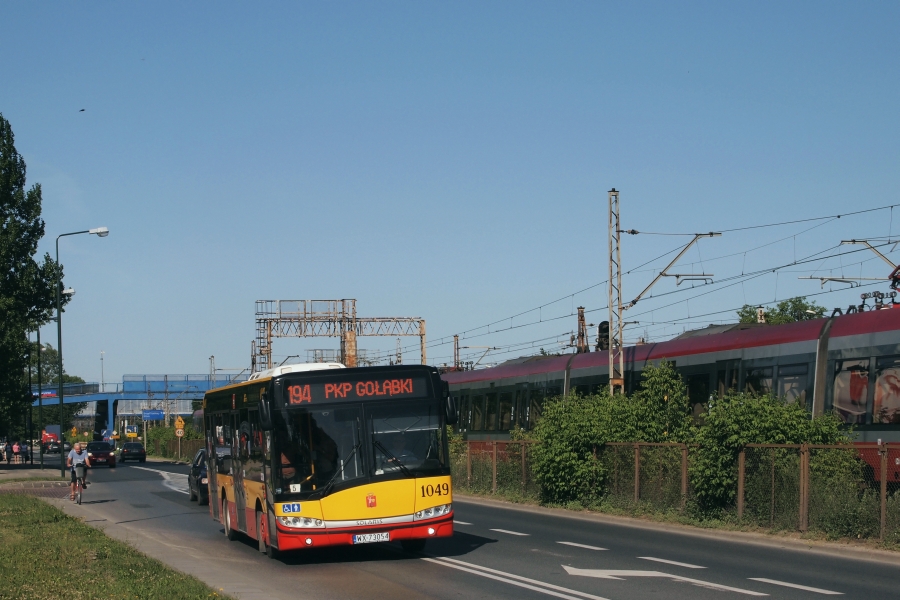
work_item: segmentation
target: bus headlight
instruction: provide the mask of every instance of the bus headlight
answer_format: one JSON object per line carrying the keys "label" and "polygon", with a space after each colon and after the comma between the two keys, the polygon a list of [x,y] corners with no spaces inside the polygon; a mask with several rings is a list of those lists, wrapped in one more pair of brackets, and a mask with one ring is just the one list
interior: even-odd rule
{"label": "bus headlight", "polygon": [[450,513],[452,509],[452,504],[446,504],[418,511],[414,515],[414,519],[417,520],[429,519],[442,516]]}
{"label": "bus headlight", "polygon": [[306,517],[288,517],[280,516],[275,518],[279,521],[277,522],[286,527],[293,528],[324,528],[324,522],[320,519],[314,519]]}

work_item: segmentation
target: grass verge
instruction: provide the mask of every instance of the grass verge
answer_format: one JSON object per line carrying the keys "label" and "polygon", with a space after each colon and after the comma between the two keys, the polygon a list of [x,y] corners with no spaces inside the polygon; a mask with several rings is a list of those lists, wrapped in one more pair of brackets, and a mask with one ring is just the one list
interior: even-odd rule
{"label": "grass verge", "polygon": [[192,599],[225,597],[195,578],[178,572],[68,515],[54,507],[33,497],[0,493],[0,599],[54,600],[61,598],[84,600],[116,598],[159,599]]}

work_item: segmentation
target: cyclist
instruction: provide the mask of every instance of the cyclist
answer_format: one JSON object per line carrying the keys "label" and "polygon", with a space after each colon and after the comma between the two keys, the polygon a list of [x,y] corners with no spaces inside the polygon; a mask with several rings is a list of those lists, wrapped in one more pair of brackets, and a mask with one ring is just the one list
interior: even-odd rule
{"label": "cyclist", "polygon": [[[78,464],[84,464],[88,467],[91,467],[87,452],[82,450],[81,444],[79,442],[75,442],[72,449],[68,455],[67,460],[67,465],[71,470],[71,492],[70,499],[75,501],[76,483],[76,475],[75,466]],[[84,486],[87,487],[86,473],[85,471]]]}

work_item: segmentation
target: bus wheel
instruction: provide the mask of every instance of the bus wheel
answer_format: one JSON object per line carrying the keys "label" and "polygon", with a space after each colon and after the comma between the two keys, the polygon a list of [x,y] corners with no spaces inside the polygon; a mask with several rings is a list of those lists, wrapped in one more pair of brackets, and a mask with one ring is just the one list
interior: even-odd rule
{"label": "bus wheel", "polygon": [[424,548],[426,543],[426,539],[411,539],[407,540],[401,540],[401,545],[404,551],[410,553],[417,553],[421,552]]}
{"label": "bus wheel", "polygon": [[256,514],[256,528],[258,543],[258,550],[263,553],[267,552],[266,551],[266,543],[264,537],[264,533],[263,529],[264,525],[263,520],[263,513],[257,509]]}
{"label": "bus wheel", "polygon": [[232,541],[236,539],[236,534],[232,527],[230,516],[228,509],[228,503],[227,499],[223,499],[222,504],[223,522],[225,535],[228,540]]}

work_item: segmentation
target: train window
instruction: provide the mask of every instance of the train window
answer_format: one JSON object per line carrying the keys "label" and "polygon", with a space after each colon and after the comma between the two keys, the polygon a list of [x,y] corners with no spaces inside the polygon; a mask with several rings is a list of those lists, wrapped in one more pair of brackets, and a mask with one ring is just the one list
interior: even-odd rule
{"label": "train window", "polygon": [[833,390],[833,406],[840,418],[846,423],[865,423],[869,380],[868,381],[869,365],[869,360],[836,360]]}
{"label": "train window", "polygon": [[873,422],[878,423],[900,423],[900,356],[878,358],[876,368],[875,397],[874,401]]}
{"label": "train window", "polygon": [[802,406],[806,404],[807,381],[808,365],[803,364],[797,365],[787,365],[778,367],[778,374],[776,392],[777,396],[783,398],[788,402],[799,402]]}
{"label": "train window", "polygon": [[498,406],[497,393],[486,393],[485,420],[485,429],[489,431],[493,431],[497,430],[498,418]]}
{"label": "train window", "polygon": [[548,386],[546,389],[546,397],[549,398],[560,396],[561,392],[559,386]]}
{"label": "train window", "polygon": [[513,406],[512,402],[513,394],[510,392],[506,392],[499,395],[499,422],[498,431],[507,431],[511,429],[512,421],[512,412]]}
{"label": "train window", "polygon": [[544,395],[544,390],[540,388],[532,389],[530,393],[529,404],[527,419],[529,429],[533,429],[533,428],[541,414]]}
{"label": "train window", "polygon": [[459,432],[466,431],[469,427],[471,417],[470,398],[468,391],[463,391],[459,397],[459,420],[457,425],[457,429]]}
{"label": "train window", "polygon": [[759,368],[748,368],[745,375],[745,391],[751,393],[766,395],[771,393],[773,389],[773,373],[774,369],[771,367],[763,367]]}
{"label": "train window", "polygon": [[515,391],[515,407],[513,416],[515,425],[518,428],[526,428],[527,424],[528,401],[527,396],[527,388],[521,387]]}
{"label": "train window", "polygon": [[472,420],[471,429],[474,431],[479,431],[483,429],[484,420],[483,416],[484,396],[480,395],[476,395],[472,397]]}
{"label": "train window", "polygon": [[740,360],[729,360],[727,361],[718,361],[717,382],[717,389],[720,397],[724,396],[727,392],[738,390],[738,381],[740,369]]}
{"label": "train window", "polygon": [[709,374],[696,374],[687,377],[689,401],[692,407],[692,416],[695,422],[699,424],[702,421],[701,416],[704,411],[709,400],[709,383],[710,379]]}

